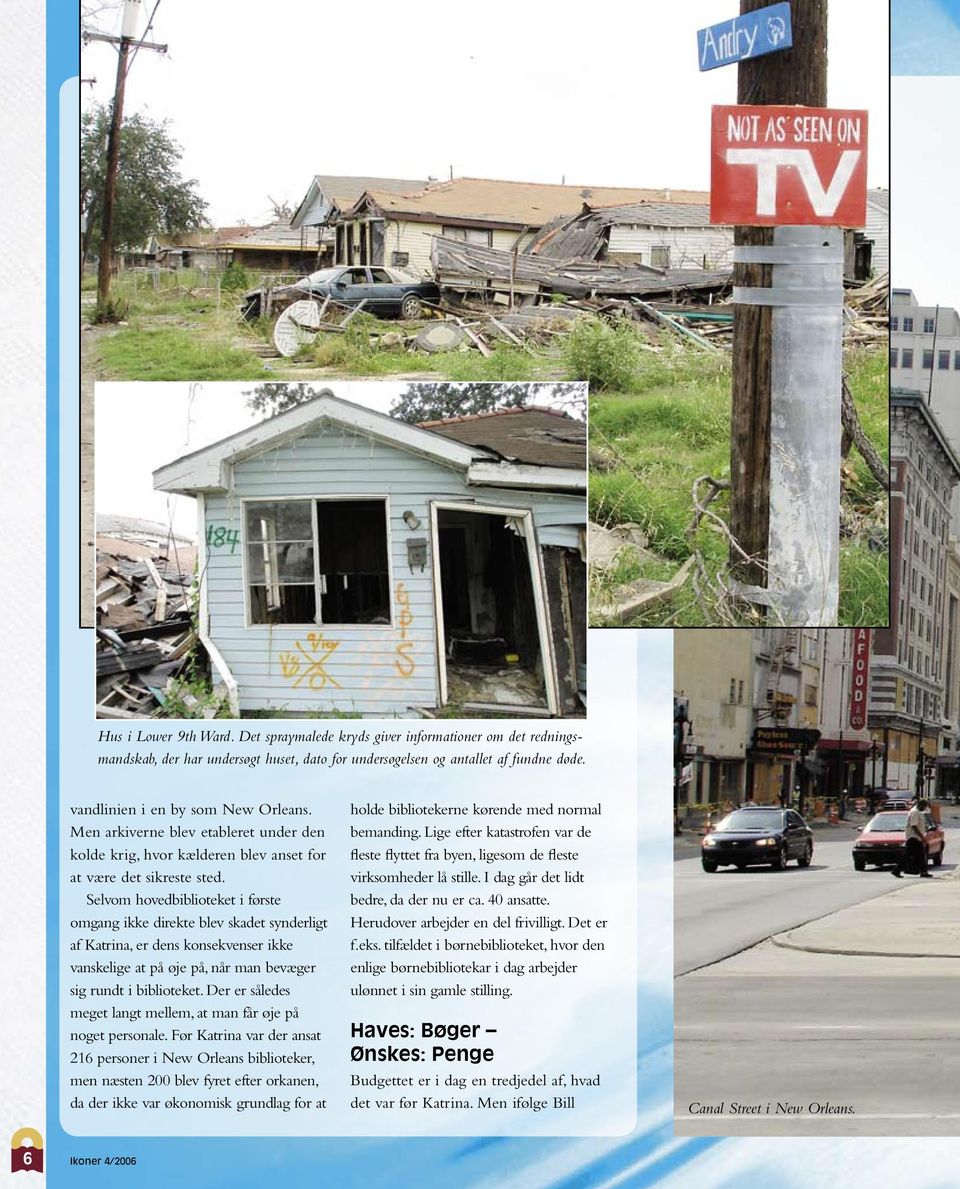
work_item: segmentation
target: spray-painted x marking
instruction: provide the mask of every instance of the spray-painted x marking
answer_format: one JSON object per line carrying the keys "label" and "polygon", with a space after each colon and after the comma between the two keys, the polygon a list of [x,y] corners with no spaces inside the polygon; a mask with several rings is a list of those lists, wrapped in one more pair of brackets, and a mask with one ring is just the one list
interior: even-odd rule
{"label": "spray-painted x marking", "polygon": [[[325,640],[321,634],[310,633],[307,638],[310,651],[306,649],[301,641],[296,641],[295,646],[301,657],[287,651],[279,656],[283,676],[294,679],[292,683],[293,688],[299,688],[305,683],[313,690],[320,690],[330,685],[340,689],[340,683],[327,672],[325,666],[330,657],[339,646],[340,642]],[[322,655],[317,655],[322,648]]]}

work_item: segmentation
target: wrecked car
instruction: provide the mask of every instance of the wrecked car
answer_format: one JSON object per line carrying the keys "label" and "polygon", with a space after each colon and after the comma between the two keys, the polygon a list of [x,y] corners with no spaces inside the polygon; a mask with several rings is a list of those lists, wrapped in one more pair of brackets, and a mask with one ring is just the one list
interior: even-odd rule
{"label": "wrecked car", "polygon": [[[324,269],[308,275],[291,284],[274,289],[271,294],[270,313],[278,313],[295,301],[310,298],[321,300],[327,298],[342,305],[356,306],[363,302],[364,311],[382,317],[417,318],[422,314],[424,302],[437,303],[440,299],[440,288],[433,281],[417,279],[396,269],[374,266],[340,266]],[[258,289],[247,292],[243,297],[242,314],[246,321],[254,321],[262,313],[263,291]]]}

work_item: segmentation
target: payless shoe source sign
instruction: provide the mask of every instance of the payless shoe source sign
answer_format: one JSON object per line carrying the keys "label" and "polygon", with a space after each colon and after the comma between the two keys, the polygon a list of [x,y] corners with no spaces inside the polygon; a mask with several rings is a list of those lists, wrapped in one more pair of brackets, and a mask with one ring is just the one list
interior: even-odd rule
{"label": "payless shoe source sign", "polygon": [[715,224],[765,226],[814,224],[861,228],[866,224],[866,197],[868,113],[864,111],[811,108],[792,106],[736,106],[713,107],[711,157],[711,222]]}

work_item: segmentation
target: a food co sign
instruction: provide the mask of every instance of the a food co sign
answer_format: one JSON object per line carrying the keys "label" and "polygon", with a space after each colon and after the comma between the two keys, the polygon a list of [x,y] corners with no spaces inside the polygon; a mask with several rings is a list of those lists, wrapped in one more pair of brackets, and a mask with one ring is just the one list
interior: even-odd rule
{"label": "a food co sign", "polygon": [[870,628],[854,628],[852,638],[852,671],[850,697],[849,720],[850,727],[855,730],[863,730],[867,725],[869,690],[869,672],[871,633]]}
{"label": "a food co sign", "polygon": [[720,224],[772,226],[814,224],[860,228],[866,224],[867,113],[862,111],[781,106],[714,106],[713,107],[711,165],[711,223]]}

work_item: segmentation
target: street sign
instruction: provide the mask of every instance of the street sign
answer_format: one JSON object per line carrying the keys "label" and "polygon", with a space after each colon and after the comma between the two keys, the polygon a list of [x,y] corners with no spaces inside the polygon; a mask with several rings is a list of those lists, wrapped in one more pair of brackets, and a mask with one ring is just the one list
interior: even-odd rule
{"label": "street sign", "polygon": [[849,718],[850,727],[856,731],[866,728],[869,690],[869,673],[871,628],[854,628],[852,639],[852,669]]}
{"label": "street sign", "polygon": [[856,228],[865,227],[868,113],[864,111],[785,106],[713,106],[711,164],[711,222],[715,224],[767,226],[786,225],[829,225]]}
{"label": "street sign", "polygon": [[755,727],[753,737],[753,748],[758,751],[779,754],[792,754],[797,751],[806,752],[814,749],[820,738],[820,731],[812,729],[777,728]]}
{"label": "street sign", "polygon": [[699,66],[701,72],[789,48],[792,44],[791,10],[789,2],[782,2],[735,17],[729,20],[697,31]]}

